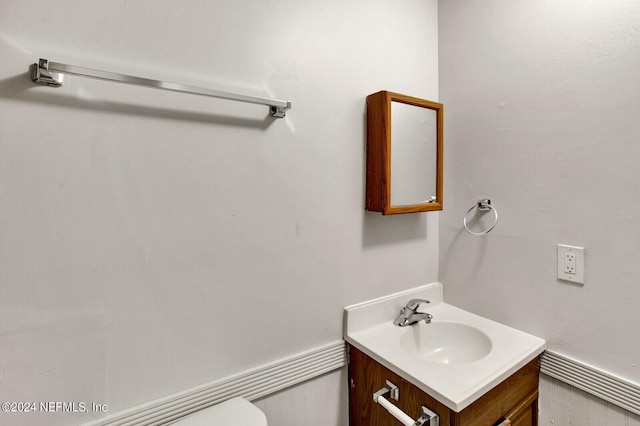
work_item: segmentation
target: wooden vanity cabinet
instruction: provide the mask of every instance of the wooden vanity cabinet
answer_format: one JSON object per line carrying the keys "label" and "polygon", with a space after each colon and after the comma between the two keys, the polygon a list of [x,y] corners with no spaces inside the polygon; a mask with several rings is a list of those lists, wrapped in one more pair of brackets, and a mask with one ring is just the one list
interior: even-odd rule
{"label": "wooden vanity cabinet", "polygon": [[413,384],[388,369],[357,349],[349,345],[349,410],[350,426],[396,426],[401,424],[381,406],[373,401],[373,394],[385,386],[387,379],[399,388],[399,401],[392,401],[396,406],[415,419],[419,417],[423,405],[440,415],[440,426],[537,426],[538,409],[539,357],[533,360],[492,389],[472,404],[460,412],[456,412],[443,405]]}

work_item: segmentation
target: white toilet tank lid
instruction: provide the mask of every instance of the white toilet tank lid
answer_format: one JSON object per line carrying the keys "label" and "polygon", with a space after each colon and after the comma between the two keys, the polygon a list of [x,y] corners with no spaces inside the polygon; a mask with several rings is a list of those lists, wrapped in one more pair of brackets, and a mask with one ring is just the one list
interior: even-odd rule
{"label": "white toilet tank lid", "polygon": [[266,417],[260,409],[246,400],[240,397],[236,397],[211,407],[201,410],[174,423],[175,426],[214,426],[218,425],[225,426],[268,426]]}

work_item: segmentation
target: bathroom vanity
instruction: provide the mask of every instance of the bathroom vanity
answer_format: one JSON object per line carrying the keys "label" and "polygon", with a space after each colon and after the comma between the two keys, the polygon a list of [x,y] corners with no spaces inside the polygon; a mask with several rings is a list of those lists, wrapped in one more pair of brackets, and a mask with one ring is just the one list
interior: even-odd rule
{"label": "bathroom vanity", "polygon": [[[445,303],[442,297],[442,284],[432,283],[417,288],[345,308],[344,337],[349,347],[350,426],[380,426],[406,424],[427,412],[438,414],[440,426],[528,426],[537,424],[537,406],[539,375],[539,358],[546,345],[544,340]],[[405,312],[407,306],[412,306],[412,321],[406,322],[399,312]],[[412,299],[424,299],[430,302],[416,305]],[[393,418],[407,414],[404,424]],[[433,421],[420,424],[434,426],[437,422]]]}
{"label": "bathroom vanity", "polygon": [[383,407],[373,401],[372,395],[385,385],[387,380],[395,384],[399,390],[399,399],[393,403],[403,411],[417,419],[422,405],[439,414],[439,426],[532,426],[537,425],[537,414],[539,359],[534,359],[460,412],[451,409],[404,378],[385,367],[351,345],[349,351],[349,405],[350,426],[393,426],[399,424]]}

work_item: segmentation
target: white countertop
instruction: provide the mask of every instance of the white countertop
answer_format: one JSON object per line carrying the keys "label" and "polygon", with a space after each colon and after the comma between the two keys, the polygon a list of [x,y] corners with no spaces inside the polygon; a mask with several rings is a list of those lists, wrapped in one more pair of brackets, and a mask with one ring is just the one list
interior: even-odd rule
{"label": "white countertop", "polygon": [[[345,322],[344,337],[347,342],[391,370],[407,379],[443,404],[457,412],[461,411],[498,384],[542,353],[547,343],[542,339],[450,305],[442,301],[442,283],[433,283],[410,290],[345,308]],[[452,322],[470,325],[486,334],[491,341],[491,349],[487,355],[475,361],[455,364],[446,364],[429,362],[404,349],[400,343],[402,335],[412,332],[412,327],[428,327],[428,324],[417,324],[402,328],[392,324],[400,310],[411,298],[429,299],[431,303],[422,305],[420,311],[425,311],[433,315],[432,324],[440,322]]]}

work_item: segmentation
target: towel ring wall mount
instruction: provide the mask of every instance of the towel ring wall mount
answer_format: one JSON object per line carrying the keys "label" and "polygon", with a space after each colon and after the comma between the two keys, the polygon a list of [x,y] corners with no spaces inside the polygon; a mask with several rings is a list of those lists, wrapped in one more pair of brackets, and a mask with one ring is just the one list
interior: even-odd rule
{"label": "towel ring wall mount", "polygon": [[[466,231],[472,234],[477,236],[484,235],[488,233],[494,228],[497,223],[498,219],[498,213],[496,209],[491,204],[491,199],[482,199],[477,201],[478,202],[468,209],[463,219],[463,224]],[[493,211],[494,217],[493,223],[489,227],[483,231],[477,232],[470,230],[467,223],[468,221],[469,214],[476,209],[480,212],[484,213],[489,211]]]}

